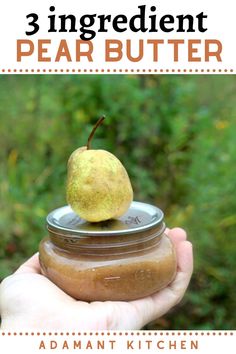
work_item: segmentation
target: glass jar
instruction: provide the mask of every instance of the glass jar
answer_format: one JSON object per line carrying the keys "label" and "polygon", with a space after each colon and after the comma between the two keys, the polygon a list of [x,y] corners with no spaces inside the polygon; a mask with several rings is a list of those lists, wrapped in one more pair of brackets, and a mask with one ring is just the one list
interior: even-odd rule
{"label": "glass jar", "polygon": [[124,300],[132,300],[144,297],[152,294],[167,286],[174,279],[176,272],[176,260],[175,251],[171,241],[165,233],[165,227],[162,211],[154,206],[138,202],[133,202],[127,213],[117,220],[112,220],[96,223],[90,223],[83,220],[67,206],[55,210],[47,216],[47,225],[49,236],[41,241],[39,249],[41,267],[43,274],[59,287],[74,298],[87,301]]}

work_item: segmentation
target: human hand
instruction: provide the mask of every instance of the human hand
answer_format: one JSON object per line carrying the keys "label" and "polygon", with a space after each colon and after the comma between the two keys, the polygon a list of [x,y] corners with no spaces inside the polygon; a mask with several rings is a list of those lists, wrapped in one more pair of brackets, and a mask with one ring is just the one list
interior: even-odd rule
{"label": "human hand", "polygon": [[65,293],[47,278],[41,274],[37,253],[25,263],[12,275],[3,280],[0,286],[0,312],[2,319],[1,330],[21,330],[25,329],[38,330],[98,330],[139,329],[148,323],[162,316],[166,313],[174,306],[180,302],[188,286],[192,274],[193,266],[192,246],[190,242],[186,240],[186,232],[178,227],[167,231],[169,237],[175,245],[177,257],[177,273],[175,278],[171,284],[159,292],[145,298],[127,302],[117,301],[93,302],[89,303],[76,300]]}

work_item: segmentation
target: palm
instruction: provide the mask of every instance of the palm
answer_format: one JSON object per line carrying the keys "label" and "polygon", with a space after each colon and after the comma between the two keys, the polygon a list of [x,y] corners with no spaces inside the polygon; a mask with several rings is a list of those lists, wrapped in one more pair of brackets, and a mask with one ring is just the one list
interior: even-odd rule
{"label": "palm", "polygon": [[149,322],[165,314],[168,310],[179,302],[184,294],[189,282],[192,272],[192,256],[191,245],[186,239],[185,233],[180,229],[174,229],[169,232],[169,236],[175,245],[177,254],[178,264],[177,274],[175,280],[167,287],[154,295],[138,300],[127,302],[113,302],[109,301],[103,302],[95,302],[89,303],[76,300],[66,294],[48,279],[40,274],[40,268],[38,260],[38,255],[34,255],[31,259],[21,266],[14,274],[3,281],[0,288],[0,304],[2,320],[2,329],[20,329],[25,328],[36,329],[53,330],[65,329],[69,330],[90,329],[100,330],[109,329],[139,329]]}

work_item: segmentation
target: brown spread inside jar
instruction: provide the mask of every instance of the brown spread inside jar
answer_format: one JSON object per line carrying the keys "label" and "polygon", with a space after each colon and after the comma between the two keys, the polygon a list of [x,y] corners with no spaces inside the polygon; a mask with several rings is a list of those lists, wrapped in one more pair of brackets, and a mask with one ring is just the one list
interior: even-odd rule
{"label": "brown spread inside jar", "polygon": [[161,210],[148,204],[133,202],[127,213],[118,220],[90,224],[81,219],[68,207],[60,208],[49,214],[47,221],[49,236],[41,241],[39,250],[42,272],[59,287],[74,298],[86,301],[124,300],[131,300],[141,298],[152,294],[167,286],[174,279],[176,272],[176,259],[175,252],[171,240],[164,234],[165,227]]}

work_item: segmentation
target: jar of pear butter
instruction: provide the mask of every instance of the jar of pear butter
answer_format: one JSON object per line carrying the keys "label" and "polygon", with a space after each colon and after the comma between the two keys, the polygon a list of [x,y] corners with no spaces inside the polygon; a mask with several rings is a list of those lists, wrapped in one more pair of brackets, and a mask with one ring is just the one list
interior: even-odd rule
{"label": "jar of pear butter", "polygon": [[47,225],[49,236],[42,240],[39,247],[39,255],[42,273],[60,288],[74,298],[85,301],[132,300],[144,297],[152,294],[167,286],[174,279],[176,272],[176,260],[175,251],[171,241],[165,233],[164,215],[162,211],[156,207],[146,203],[132,202],[128,212],[118,219],[95,223],[90,223],[82,219],[67,206],[55,210],[47,216]]}

